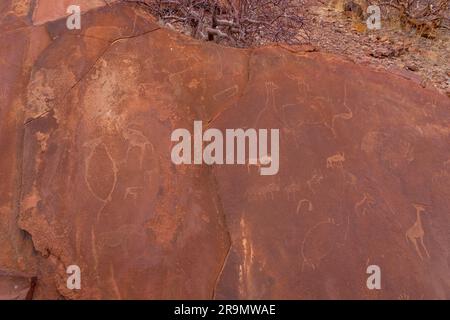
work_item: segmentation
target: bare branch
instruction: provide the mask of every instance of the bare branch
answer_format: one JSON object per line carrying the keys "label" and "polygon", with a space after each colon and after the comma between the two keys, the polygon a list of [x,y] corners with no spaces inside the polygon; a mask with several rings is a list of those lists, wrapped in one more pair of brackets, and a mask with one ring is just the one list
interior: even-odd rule
{"label": "bare branch", "polygon": [[199,39],[213,41],[226,45],[238,47],[252,47],[270,43],[299,44],[309,42],[308,33],[304,27],[304,18],[302,14],[303,0],[121,0],[125,2],[135,2],[142,6],[165,24],[169,24],[180,31],[190,33],[192,37]]}

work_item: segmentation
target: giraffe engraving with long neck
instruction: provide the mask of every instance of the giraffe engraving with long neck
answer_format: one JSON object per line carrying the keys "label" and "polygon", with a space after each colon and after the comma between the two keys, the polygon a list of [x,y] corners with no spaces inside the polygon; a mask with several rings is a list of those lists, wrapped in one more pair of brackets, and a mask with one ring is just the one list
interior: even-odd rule
{"label": "giraffe engraving with long neck", "polygon": [[423,259],[423,257],[421,251],[419,247],[418,242],[419,241],[427,257],[430,258],[429,252],[428,251],[425,245],[423,240],[424,236],[424,232],[422,224],[421,215],[421,214],[425,212],[425,207],[422,205],[414,204],[413,206],[415,207],[416,211],[416,222],[406,231],[406,235],[407,241],[409,240],[410,242],[414,244],[416,250],[420,258]]}
{"label": "giraffe engraving with long neck", "polygon": [[269,81],[265,83],[266,91],[266,98],[265,105],[258,114],[256,118],[254,127],[257,128],[263,114],[265,112],[270,109],[276,113],[278,112],[276,104],[275,92],[280,88],[274,83]]}

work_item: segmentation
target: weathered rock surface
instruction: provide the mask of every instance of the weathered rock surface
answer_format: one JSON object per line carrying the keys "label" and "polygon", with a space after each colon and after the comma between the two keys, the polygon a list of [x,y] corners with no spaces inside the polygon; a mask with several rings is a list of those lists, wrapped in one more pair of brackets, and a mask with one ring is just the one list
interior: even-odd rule
{"label": "weathered rock surface", "polygon": [[30,9],[29,3],[17,1],[1,1],[0,6],[0,41],[2,45],[0,49],[0,147],[2,155],[0,162],[0,299],[16,299],[26,298],[28,293],[32,291],[31,280],[37,273],[37,263],[36,256],[33,251],[33,246],[28,234],[19,228],[17,222],[19,211],[20,185],[22,154],[23,120],[24,102],[22,94],[26,89],[33,61],[39,53],[43,49],[51,42],[42,27],[30,28],[31,22],[27,15]]}
{"label": "weathered rock surface", "polygon": [[76,5],[80,7],[81,12],[86,12],[92,9],[105,6],[106,3],[112,2],[115,0],[78,0],[75,2],[72,0],[40,0],[35,2],[32,18],[34,25],[38,25],[43,24],[49,21],[53,21],[58,19],[67,15],[67,8],[72,5]]}
{"label": "weathered rock surface", "polygon": [[[2,151],[0,199],[0,297],[25,298],[31,290],[35,299],[66,297],[75,299],[236,298],[339,298],[423,298],[450,299],[450,99],[406,79],[353,64],[341,57],[278,47],[239,50],[198,42],[160,27],[146,13],[131,5],[112,5],[85,12],[81,31],[67,31],[64,19],[33,27],[32,8],[25,15],[1,20],[1,61],[0,147]],[[274,177],[260,176],[255,166],[173,166],[170,157],[170,133],[177,128],[191,128],[195,119],[217,128],[281,128],[280,173]],[[82,289],[73,291],[66,289],[66,266],[78,264],[82,271]],[[383,290],[368,290],[366,268],[373,264],[381,266]],[[20,292],[10,292],[16,282]]]}

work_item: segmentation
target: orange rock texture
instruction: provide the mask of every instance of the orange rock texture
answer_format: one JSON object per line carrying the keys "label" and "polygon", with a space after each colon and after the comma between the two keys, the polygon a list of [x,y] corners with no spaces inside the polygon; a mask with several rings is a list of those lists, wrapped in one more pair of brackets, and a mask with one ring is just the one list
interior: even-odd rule
{"label": "orange rock texture", "polygon": [[[93,0],[84,11],[81,30],[67,30],[63,12],[49,10],[51,1],[4,1],[0,5],[0,169],[0,299],[346,299],[450,299],[450,100],[443,95],[398,76],[354,64],[343,57],[278,46],[241,50],[196,41],[158,25],[152,17],[135,5],[126,4],[101,5]],[[196,119],[213,128],[280,128],[280,171],[274,176],[260,176],[257,166],[175,166],[171,160],[171,132],[177,128],[191,128]],[[82,271],[81,290],[69,290],[66,285],[66,267],[77,264]],[[382,290],[369,290],[366,285],[368,265],[379,265],[382,271]]]}

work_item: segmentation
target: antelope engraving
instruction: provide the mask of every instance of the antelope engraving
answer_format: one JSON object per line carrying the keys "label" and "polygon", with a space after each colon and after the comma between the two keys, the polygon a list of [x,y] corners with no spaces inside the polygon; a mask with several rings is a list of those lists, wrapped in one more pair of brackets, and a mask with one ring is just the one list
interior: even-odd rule
{"label": "antelope engraving", "polygon": [[269,199],[274,200],[274,196],[275,192],[279,192],[280,191],[280,187],[278,183],[271,183],[264,186],[258,186],[250,188],[246,193],[246,194],[250,199],[251,200],[267,200]]}
{"label": "antelope engraving", "polygon": [[327,164],[327,168],[332,168],[330,169],[339,168],[343,168],[343,163],[345,160],[345,154],[342,152],[337,153],[337,154],[327,158],[326,162]]}

